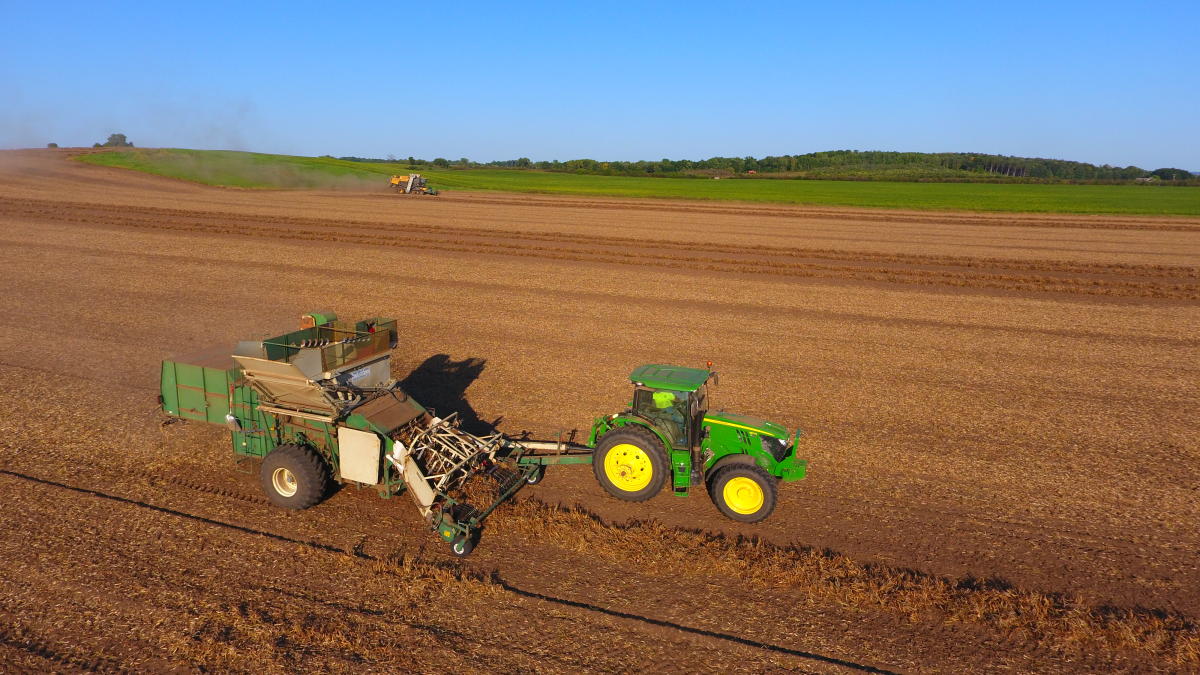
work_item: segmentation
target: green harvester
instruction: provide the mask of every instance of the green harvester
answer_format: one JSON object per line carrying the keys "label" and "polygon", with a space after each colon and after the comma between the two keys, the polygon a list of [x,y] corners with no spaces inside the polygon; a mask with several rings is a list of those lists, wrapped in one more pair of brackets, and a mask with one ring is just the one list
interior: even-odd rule
{"label": "green harvester", "polygon": [[[160,405],[169,416],[228,426],[236,457],[261,459],[259,483],[272,504],[291,510],[310,508],[331,493],[335,483],[374,487],[382,498],[408,492],[428,526],[460,556],[469,554],[478,541],[485,519],[524,485],[539,483],[550,464],[592,464],[597,481],[609,494],[628,501],[643,501],[661,492],[670,473],[673,494],[684,496],[703,482],[720,512],[738,521],[756,522],[768,517],[775,507],[778,482],[803,479],[807,463],[795,456],[800,430],[791,435],[780,425],[736,414],[708,410],[708,394],[717,374],[712,370],[660,365],[643,365],[630,374],[635,394],[627,410],[595,419],[586,445],[509,438],[498,432],[480,437],[462,430],[455,414],[440,417],[411,398],[391,375],[390,354],[398,339],[395,319],[376,317],[354,322],[342,322],[330,311],[303,315],[299,330],[258,341],[241,341],[233,348],[222,346],[162,362]],[[496,485],[481,508],[467,500],[467,484],[477,477],[489,477]]]}

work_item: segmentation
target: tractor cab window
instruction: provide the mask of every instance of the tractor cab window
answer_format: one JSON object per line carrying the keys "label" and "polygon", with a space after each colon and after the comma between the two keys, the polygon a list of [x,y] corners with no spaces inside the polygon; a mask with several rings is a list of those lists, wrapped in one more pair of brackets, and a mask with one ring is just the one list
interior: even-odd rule
{"label": "tractor cab window", "polygon": [[678,445],[685,445],[687,441],[687,422],[690,416],[693,397],[686,392],[659,390],[636,389],[634,401],[634,411],[641,415],[662,425]]}

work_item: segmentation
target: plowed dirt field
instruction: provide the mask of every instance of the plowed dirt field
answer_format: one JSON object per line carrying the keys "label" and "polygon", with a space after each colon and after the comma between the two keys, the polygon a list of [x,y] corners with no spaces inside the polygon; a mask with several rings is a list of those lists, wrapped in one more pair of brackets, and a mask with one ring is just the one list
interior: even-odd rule
{"label": "plowed dirt field", "polygon": [[[1077,671],[1200,668],[1200,424],[1200,219],[936,213],[457,193],[427,198],[368,192],[254,191],[213,188],[72,162],[65,151],[10,151],[0,161],[0,617],[0,670],[594,670],[883,672]],[[422,526],[410,502],[346,488],[310,511],[284,514],[261,498],[253,463],[235,464],[223,429],[192,423],[165,424],[156,402],[159,362],[167,356],[291,329],[301,313],[322,307],[346,316],[397,315],[403,332],[393,366],[418,400],[508,432],[547,437],[623,407],[629,370],[643,362],[716,363],[718,405],[806,429],[801,454],[811,460],[808,480],[781,486],[778,510],[766,523],[748,526],[725,520],[703,495],[628,504],[606,497],[586,467],[557,469],[496,514],[473,556],[459,561]]]}

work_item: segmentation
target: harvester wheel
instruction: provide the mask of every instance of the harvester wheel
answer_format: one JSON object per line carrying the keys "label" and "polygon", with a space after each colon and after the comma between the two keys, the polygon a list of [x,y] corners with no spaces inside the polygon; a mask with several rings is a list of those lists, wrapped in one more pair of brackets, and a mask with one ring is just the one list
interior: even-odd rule
{"label": "harvester wheel", "polygon": [[756,465],[738,463],[726,466],[718,470],[709,484],[710,497],[721,513],[730,518],[741,522],[752,523],[762,521],[772,513],[776,505],[777,493],[777,480],[765,470]]}
{"label": "harvester wheel", "polygon": [[593,453],[593,471],[598,482],[610,495],[626,501],[641,502],[653,497],[662,489],[667,477],[669,463],[662,442],[649,430],[639,425],[630,425],[612,430],[603,436]]}
{"label": "harvester wheel", "polygon": [[526,483],[530,485],[536,485],[541,482],[545,475],[546,467],[541,467],[527,474],[526,479]]}
{"label": "harvester wheel", "polygon": [[328,468],[322,458],[313,450],[307,447],[293,444],[285,444],[277,447],[268,454],[264,460],[260,472],[260,480],[263,491],[274,505],[291,510],[301,510],[311,507],[321,500],[328,491],[331,481]]}
{"label": "harvester wheel", "polygon": [[475,537],[469,537],[464,535],[457,538],[451,543],[451,552],[458,557],[465,557],[472,552],[476,544]]}

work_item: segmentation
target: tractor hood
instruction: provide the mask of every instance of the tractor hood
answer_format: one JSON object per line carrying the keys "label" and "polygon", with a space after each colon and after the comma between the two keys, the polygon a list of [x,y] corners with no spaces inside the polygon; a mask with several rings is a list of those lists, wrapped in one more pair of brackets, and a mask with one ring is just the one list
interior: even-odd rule
{"label": "tractor hood", "polygon": [[713,424],[743,429],[763,435],[788,440],[788,431],[784,426],[758,418],[724,411],[710,411],[705,414],[704,424]]}

